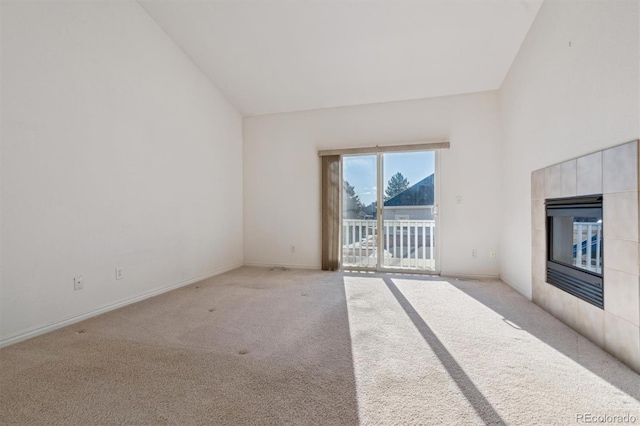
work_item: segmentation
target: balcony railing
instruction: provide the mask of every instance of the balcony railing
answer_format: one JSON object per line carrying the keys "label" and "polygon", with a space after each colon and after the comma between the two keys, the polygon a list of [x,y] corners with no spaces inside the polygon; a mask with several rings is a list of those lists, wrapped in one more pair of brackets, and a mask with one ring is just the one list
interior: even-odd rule
{"label": "balcony railing", "polygon": [[[435,231],[435,220],[384,220],[381,234],[383,251],[381,257],[382,266],[390,268],[435,269],[435,249],[434,245]],[[370,267],[376,267],[378,255],[377,244],[377,220],[343,219],[343,264],[347,266]]]}
{"label": "balcony railing", "polygon": [[574,241],[578,241],[581,243],[573,245],[573,250],[574,266],[601,274],[602,272],[602,266],[601,262],[602,256],[602,223],[578,222],[573,222],[574,234]]}

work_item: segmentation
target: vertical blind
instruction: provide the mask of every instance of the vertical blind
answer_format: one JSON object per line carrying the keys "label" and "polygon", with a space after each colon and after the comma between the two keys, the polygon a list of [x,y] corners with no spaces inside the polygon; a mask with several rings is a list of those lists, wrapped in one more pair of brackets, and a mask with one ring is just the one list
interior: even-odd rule
{"label": "vertical blind", "polygon": [[321,262],[323,270],[335,271],[340,269],[340,219],[341,211],[340,207],[341,187],[341,155],[322,156],[322,262]]}

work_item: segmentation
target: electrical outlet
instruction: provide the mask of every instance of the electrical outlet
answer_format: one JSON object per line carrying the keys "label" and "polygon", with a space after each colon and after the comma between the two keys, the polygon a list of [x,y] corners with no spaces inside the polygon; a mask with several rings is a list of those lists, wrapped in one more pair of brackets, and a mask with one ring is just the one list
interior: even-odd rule
{"label": "electrical outlet", "polygon": [[291,245],[290,249],[291,251],[291,253],[295,253],[296,251],[295,245]]}
{"label": "electrical outlet", "polygon": [[471,253],[472,258],[477,258],[477,249],[473,249],[472,248]]}
{"label": "electrical outlet", "polygon": [[115,271],[116,279],[116,280],[120,280],[124,278],[123,277],[124,272],[122,267],[117,267]]}
{"label": "electrical outlet", "polygon": [[81,276],[77,276],[75,277],[74,278],[74,290],[79,290],[83,289],[83,277]]}
{"label": "electrical outlet", "polygon": [[492,250],[489,253],[490,258],[492,259],[496,259],[496,252]]}

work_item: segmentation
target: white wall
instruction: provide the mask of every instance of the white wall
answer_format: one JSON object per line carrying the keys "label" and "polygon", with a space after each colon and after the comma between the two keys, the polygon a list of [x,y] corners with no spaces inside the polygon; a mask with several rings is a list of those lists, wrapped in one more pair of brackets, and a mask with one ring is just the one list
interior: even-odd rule
{"label": "white wall", "polygon": [[[135,2],[2,2],[2,146],[1,311],[0,337],[5,343],[52,324],[242,264],[242,117]],[[84,276],[84,290],[73,291],[73,276]],[[115,266],[124,266],[125,279],[115,281]]]}
{"label": "white wall", "polygon": [[526,294],[531,294],[531,234],[530,175],[532,171],[588,153],[636,139],[640,136],[639,127],[640,19],[639,2],[635,0],[621,1],[583,1],[545,0],[500,90],[503,130],[502,161],[501,167],[503,200],[500,271],[502,279]]}
{"label": "white wall", "polygon": [[[370,146],[378,144],[400,144],[424,139],[451,140],[451,149],[442,151],[441,162],[442,273],[447,274],[498,275],[498,261],[489,259],[489,250],[497,250],[499,226],[498,214],[499,200],[499,152],[500,140],[498,92],[482,93],[422,100],[251,117],[244,119],[244,146],[245,264],[319,267],[321,258],[320,211],[320,160],[316,153],[318,149]],[[479,253],[478,259],[472,259],[470,251],[475,248]],[[463,197],[463,205],[457,205],[454,198],[459,195]],[[291,254],[290,245],[296,245],[296,252]]]}

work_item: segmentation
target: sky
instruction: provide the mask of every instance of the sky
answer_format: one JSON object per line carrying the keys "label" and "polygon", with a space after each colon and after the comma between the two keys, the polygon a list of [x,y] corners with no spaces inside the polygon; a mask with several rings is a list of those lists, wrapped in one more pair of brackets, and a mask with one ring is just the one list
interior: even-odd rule
{"label": "sky", "polygon": [[[391,176],[398,172],[402,173],[408,180],[410,186],[425,178],[434,172],[435,166],[435,151],[422,152],[388,153],[383,154],[383,173],[384,191]],[[377,181],[376,176],[376,155],[359,155],[357,156],[345,156],[343,166],[343,178],[353,186],[365,206],[376,200]]]}

